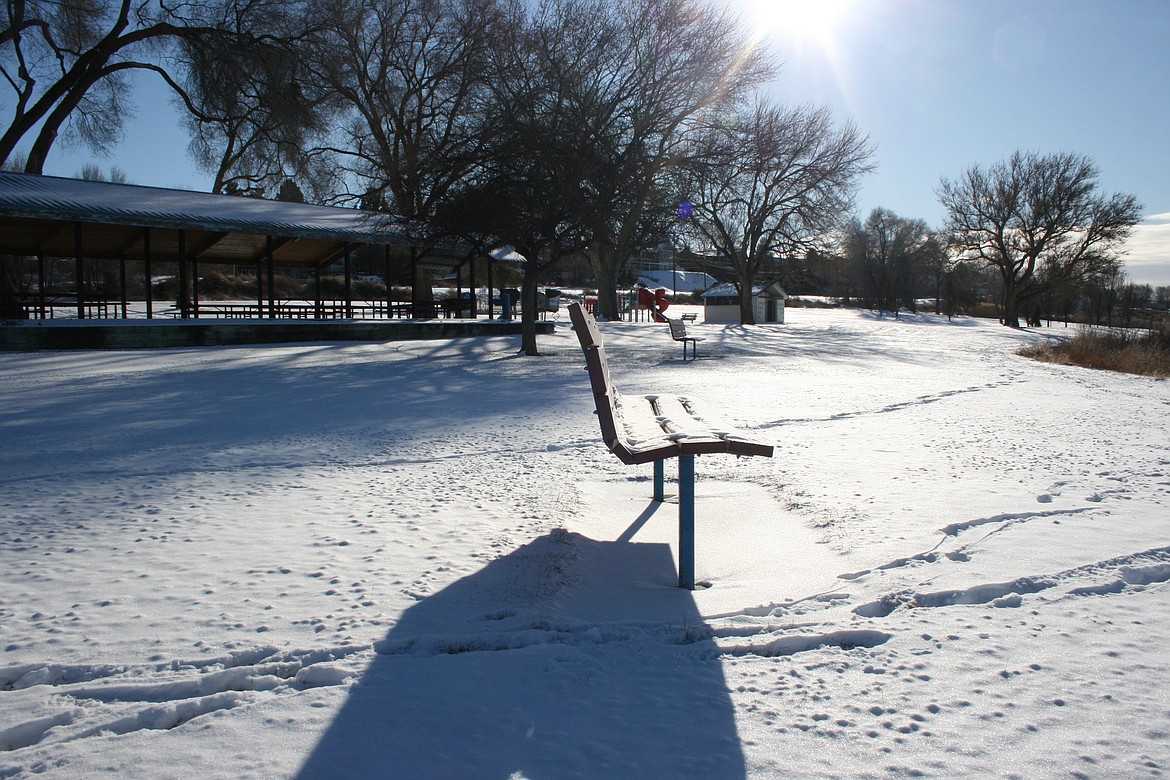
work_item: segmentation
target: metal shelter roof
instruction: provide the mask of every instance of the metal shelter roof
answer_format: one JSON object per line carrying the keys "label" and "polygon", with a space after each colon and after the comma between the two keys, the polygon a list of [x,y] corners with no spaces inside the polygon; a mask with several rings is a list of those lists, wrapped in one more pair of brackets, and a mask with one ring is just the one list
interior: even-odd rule
{"label": "metal shelter roof", "polygon": [[[408,252],[413,243],[403,225],[386,215],[343,208],[283,202],[188,191],[7,172],[0,172],[0,253],[73,257],[77,252],[77,225],[82,225],[82,255],[89,258],[142,259],[149,227],[151,259],[172,260],[179,257],[179,233],[183,233],[186,257],[202,262],[232,264],[258,263],[267,257],[268,237],[273,238],[273,261],[283,267],[317,266],[330,263],[343,253],[346,245],[371,244]],[[459,265],[466,253],[449,249],[437,253],[430,251],[423,265],[446,269]]]}

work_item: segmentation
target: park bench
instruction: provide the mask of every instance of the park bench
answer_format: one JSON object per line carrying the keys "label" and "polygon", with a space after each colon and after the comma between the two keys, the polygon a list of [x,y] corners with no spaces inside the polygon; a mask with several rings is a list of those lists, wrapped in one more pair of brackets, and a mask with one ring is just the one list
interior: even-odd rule
{"label": "park bench", "polygon": [[683,349],[684,363],[687,358],[687,343],[691,343],[691,349],[692,359],[697,359],[697,342],[703,338],[688,336],[686,327],[681,319],[667,319],[672,337],[674,341],[683,343]]}
{"label": "park bench", "polygon": [[680,315],[679,319],[685,323],[686,322],[694,323],[697,317],[696,313],[692,312],[687,312]]}
{"label": "park bench", "polygon": [[654,501],[664,502],[664,460],[678,457],[679,547],[679,587],[694,589],[694,484],[695,456],[720,453],[741,456],[773,457],[774,446],[755,441],[703,413],[700,405],[689,398],[659,395],[625,398],[613,386],[600,332],[593,317],[575,302],[568,310],[585,357],[604,443],[611,452],[626,465],[654,463]]}

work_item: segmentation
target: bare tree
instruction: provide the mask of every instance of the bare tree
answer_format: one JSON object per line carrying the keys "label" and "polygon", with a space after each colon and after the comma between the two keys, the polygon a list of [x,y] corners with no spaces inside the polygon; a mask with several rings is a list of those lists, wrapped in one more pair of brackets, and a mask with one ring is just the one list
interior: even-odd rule
{"label": "bare tree", "polygon": [[1128,282],[1128,277],[1120,265],[1116,264],[1108,268],[1101,269],[1090,275],[1080,290],[1085,298],[1086,312],[1092,322],[1109,326],[1115,325],[1114,316],[1122,290]]}
{"label": "bare tree", "polygon": [[980,299],[981,288],[980,277],[985,271],[970,263],[960,262],[948,262],[938,287],[936,313],[945,314],[949,319],[957,314],[972,311]]}
{"label": "bare tree", "polygon": [[[323,24],[314,17],[314,6],[300,0],[254,3],[243,14],[237,0],[219,0],[199,5],[196,12],[205,26],[232,31],[233,35],[181,39],[177,52],[183,79],[186,120],[191,133],[190,152],[201,168],[213,174],[212,191],[264,195],[276,190],[288,178],[299,175],[313,178],[302,152],[325,127],[324,112],[330,93],[308,73],[303,55],[306,41]],[[255,41],[251,46],[238,45],[241,40]]]}
{"label": "bare tree", "polygon": [[1003,324],[1018,328],[1020,311],[1048,285],[1079,283],[1117,262],[1123,244],[1140,217],[1140,206],[1134,196],[1119,193],[1107,196],[1099,192],[1098,171],[1090,157],[1068,153],[1046,154],[1016,152],[1008,159],[984,169],[975,165],[955,180],[943,178],[936,193],[948,214],[946,227],[951,241],[965,259],[974,260],[997,270],[1003,285]]}
{"label": "bare tree", "polygon": [[486,79],[486,47],[499,16],[495,0],[322,0],[317,14],[329,23],[315,38],[307,56],[315,79],[333,91],[337,130],[318,154],[328,154],[347,178],[350,198],[365,197],[370,202],[379,202],[399,217],[425,222],[435,214],[437,204],[470,173],[480,149],[481,101]]}
{"label": "bare tree", "polygon": [[956,264],[947,248],[945,238],[929,229],[917,255],[921,287],[914,292],[916,297],[923,293],[934,299],[934,314],[943,314],[946,277],[955,269]]}
{"label": "bare tree", "polygon": [[699,140],[693,154],[695,161],[691,183],[692,227],[729,268],[740,292],[742,322],[755,324],[751,289],[765,263],[775,257],[801,253],[827,244],[831,233],[851,211],[853,194],[861,176],[872,169],[873,146],[851,122],[836,128],[828,109],[808,106],[786,107],[759,101],[754,106],[708,128]]}
{"label": "bare tree", "polygon": [[888,209],[878,208],[872,211],[863,224],[855,218],[846,231],[844,249],[855,269],[863,296],[871,307],[881,310],[897,312],[901,306],[914,312],[919,288],[919,276],[926,266],[929,251],[938,245],[932,243],[925,221],[900,217]]}
{"label": "bare tree", "polygon": [[686,160],[685,136],[710,115],[732,109],[748,92],[775,74],[769,53],[750,44],[746,30],[731,13],[701,0],[650,0],[634,4],[611,0],[595,10],[614,19],[610,71],[596,83],[606,98],[598,103],[599,135],[607,140],[609,150],[591,179],[599,201],[589,249],[598,283],[598,314],[613,318],[618,316],[617,275],[633,253],[660,242],[671,226],[681,194],[673,170]]}
{"label": "bare tree", "polygon": [[120,184],[126,184],[130,182],[124,170],[116,166],[112,166],[108,175],[97,164],[91,163],[86,163],[74,177],[85,181],[110,182]]}
{"label": "bare tree", "polygon": [[7,161],[20,145],[32,138],[23,170],[41,174],[48,154],[62,131],[67,129],[97,152],[106,152],[120,137],[124,119],[130,115],[128,74],[133,71],[151,71],[161,76],[194,111],[185,93],[163,62],[177,41],[220,42],[243,49],[266,39],[266,30],[243,32],[248,26],[243,20],[264,16],[263,8],[287,6],[286,0],[222,0],[223,13],[217,20],[207,14],[205,4],[181,3],[172,6],[162,2],[122,0],[61,0],[57,2],[15,0],[5,4],[6,26],[0,33],[0,78],[13,94],[12,111],[0,141],[0,161]]}
{"label": "bare tree", "polygon": [[490,47],[488,98],[483,116],[483,156],[444,213],[453,215],[462,235],[515,247],[526,259],[521,293],[525,353],[535,354],[536,287],[564,256],[587,252],[598,277],[602,315],[617,315],[616,278],[623,263],[636,249],[661,240],[671,222],[679,195],[666,173],[683,158],[682,133],[700,114],[728,104],[771,71],[765,56],[746,45],[746,37],[732,18],[699,0],[653,0],[635,5],[611,0],[548,0],[538,5],[513,2]]}
{"label": "bare tree", "polygon": [[605,126],[610,115],[603,104],[610,97],[600,85],[615,72],[615,58],[621,56],[613,17],[602,12],[607,0],[551,0],[532,10],[519,1],[509,7],[506,19],[494,37],[489,64],[490,100],[484,114],[483,154],[446,209],[460,234],[475,234],[497,246],[511,245],[524,259],[521,289],[522,351],[528,355],[539,355],[536,340],[537,286],[563,258],[584,249],[602,201],[593,182],[614,146]]}
{"label": "bare tree", "polygon": [[19,143],[32,135],[33,142],[26,158],[25,172],[41,173],[48,153],[63,126],[69,121],[82,140],[97,150],[107,150],[118,137],[125,112],[126,85],[125,72],[130,69],[158,67],[150,63],[135,61],[135,56],[148,53],[149,43],[178,33],[178,26],[148,5],[136,5],[128,0],[116,4],[99,0],[68,0],[60,3],[16,2],[6,3],[7,26],[0,35],[3,52],[0,56],[0,72],[14,97],[12,113],[0,143],[0,161],[7,160]]}
{"label": "bare tree", "polygon": [[1153,288],[1149,285],[1128,283],[1121,290],[1119,305],[1121,309],[1122,327],[1134,327],[1137,315],[1144,310],[1148,309],[1153,298]]}

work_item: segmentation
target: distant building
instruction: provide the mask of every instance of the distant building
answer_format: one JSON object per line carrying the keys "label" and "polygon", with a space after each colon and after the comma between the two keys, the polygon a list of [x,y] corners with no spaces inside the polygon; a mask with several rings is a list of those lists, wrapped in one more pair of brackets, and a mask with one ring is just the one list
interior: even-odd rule
{"label": "distant building", "polygon": [[643,270],[638,273],[638,281],[652,289],[663,287],[676,293],[699,293],[709,288],[716,280],[708,274],[702,272],[665,269],[667,270]]}
{"label": "distant building", "polygon": [[[739,291],[734,284],[726,283],[714,286],[700,295],[704,308],[704,322],[709,323],[736,323],[741,322]],[[787,294],[777,282],[770,285],[755,285],[752,290],[753,311],[756,323],[784,323]]]}

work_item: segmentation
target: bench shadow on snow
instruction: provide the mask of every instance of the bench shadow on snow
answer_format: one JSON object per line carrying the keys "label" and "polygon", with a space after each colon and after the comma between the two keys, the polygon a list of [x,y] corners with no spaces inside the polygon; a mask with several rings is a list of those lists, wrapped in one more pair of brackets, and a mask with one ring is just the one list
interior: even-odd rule
{"label": "bench shadow on snow", "polygon": [[689,591],[676,588],[677,573],[669,545],[630,542],[639,520],[616,542],[602,542],[560,530],[544,535],[410,607],[377,648],[376,656],[297,775],[299,779],[348,777],[662,777],[743,778],[746,772],[729,696],[717,650]]}

